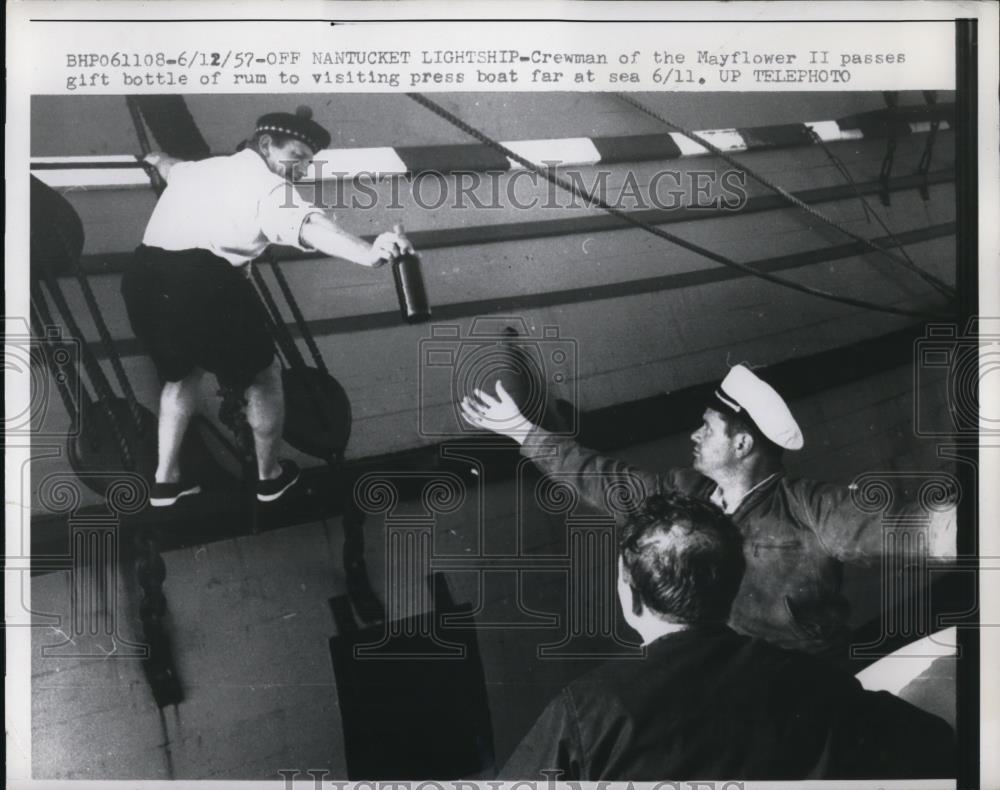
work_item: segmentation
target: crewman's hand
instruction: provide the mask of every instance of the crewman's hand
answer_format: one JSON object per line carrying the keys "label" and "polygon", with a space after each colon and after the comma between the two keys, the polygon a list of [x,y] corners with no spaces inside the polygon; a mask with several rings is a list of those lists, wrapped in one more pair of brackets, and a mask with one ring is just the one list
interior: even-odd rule
{"label": "crewman's hand", "polygon": [[372,245],[372,253],[373,261],[370,265],[374,268],[378,267],[402,254],[405,249],[412,249],[407,241],[401,236],[393,232],[385,232],[376,237]]}
{"label": "crewman's hand", "polygon": [[406,237],[402,224],[395,224],[393,227],[393,231],[399,238],[402,244],[402,253],[415,253],[415,250],[408,238]]}
{"label": "crewman's hand", "polygon": [[535,426],[524,417],[516,403],[498,379],[495,387],[496,398],[479,389],[474,390],[472,397],[464,397],[460,404],[463,419],[471,425],[505,436],[523,444],[526,436]]}
{"label": "crewman's hand", "polygon": [[414,253],[414,248],[405,235],[401,224],[396,224],[391,232],[382,233],[373,241],[371,252],[374,259],[370,266],[376,268],[391,260],[405,253]]}

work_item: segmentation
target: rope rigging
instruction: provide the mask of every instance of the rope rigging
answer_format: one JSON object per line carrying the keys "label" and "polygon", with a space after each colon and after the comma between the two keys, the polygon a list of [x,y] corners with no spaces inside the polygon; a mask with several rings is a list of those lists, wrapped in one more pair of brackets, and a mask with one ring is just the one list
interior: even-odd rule
{"label": "rope rigging", "polygon": [[434,101],[419,93],[406,93],[407,96],[474,138],[555,185],[633,226],[641,229],[715,262],[738,270],[750,275],[799,292],[855,307],[892,314],[925,319],[942,319],[950,316],[943,313],[931,313],[875,303],[855,298],[831,293],[814,287],[801,284],[770,273],[761,271],[686,240],[655,226],[650,225],[626,212],[612,206],[587,190],[556,175],[553,168],[539,166],[474,128]]}
{"label": "rope rigging", "polygon": [[[96,297],[78,261],[85,241],[81,221],[67,200],[32,177],[32,252],[31,319],[37,335],[47,339],[45,327],[54,325],[42,284],[44,282],[70,335],[78,344],[82,364],[97,398],[96,404],[71,362],[58,371],[53,361],[45,356],[69,415],[76,420],[79,434],[67,436],[69,461],[81,481],[103,496],[110,496],[108,489],[124,470],[151,475],[155,459],[155,417],[138,403]],[[131,540],[121,543],[119,561],[134,568],[134,575],[126,580],[126,590],[135,590],[142,635],[149,646],[142,665],[158,707],[179,703],[184,698],[170,652],[170,640],[163,621],[167,606],[163,588],[165,566],[149,528],[136,523]],[[125,400],[117,397],[73,313],[59,283],[58,274],[69,270],[75,277]],[[105,577],[99,572],[96,581],[99,605],[106,606],[109,594]],[[110,435],[117,444],[118,452],[108,453],[104,438]],[[45,230],[45,242],[36,244],[35,229]]]}
{"label": "rope rigging", "polygon": [[77,261],[73,261],[73,268],[74,274],[82,292],[104,348],[126,401],[135,424],[140,425],[142,421],[141,409],[136,398],[135,393],[128,378],[88,278],[82,271]]}
{"label": "rope rigging", "polygon": [[[129,439],[129,431],[120,422],[113,405],[116,399],[110,383],[94,353],[84,339],[84,335],[53,272],[45,271],[42,275],[57,309],[71,336],[81,340],[79,345],[82,364],[97,398],[97,403],[100,407],[121,453],[122,461],[128,471],[136,471],[135,461],[136,455]],[[36,286],[34,298],[43,318],[48,313],[40,287]],[[95,405],[87,400],[88,407]],[[47,317],[51,322],[51,314]]]}
{"label": "rope rigging", "polygon": [[268,257],[272,272],[292,313],[295,322],[301,333],[314,362],[315,367],[323,373],[328,374],[327,368],[302,312],[278,261],[269,252]]}
{"label": "rope rigging", "polygon": [[[670,129],[687,137],[727,163],[743,172],[799,209],[828,226],[864,245],[867,249],[882,255],[920,277],[937,290],[950,299],[955,299],[955,290],[929,273],[922,270],[903,251],[903,258],[893,255],[888,249],[878,246],[871,240],[855,233],[848,228],[827,217],[786,190],[725,152],[703,137],[672,122],[627,94],[617,93],[616,97],[666,126]],[[879,222],[896,244],[895,238],[885,225]],[[814,140],[820,140],[814,130],[809,129]],[[866,202],[866,214],[871,211]],[[829,153],[824,144],[823,148]]]}
{"label": "rope rigging", "polygon": [[[263,301],[270,319],[275,341],[285,358],[286,367],[305,367],[306,363],[292,335],[284,321],[277,303],[258,266],[251,264],[250,269],[251,277],[259,296]],[[274,262],[272,256],[266,252],[264,258],[274,267]]]}
{"label": "rope rigging", "polygon": [[849,185],[862,206],[867,220],[874,219],[911,268],[926,275],[936,282],[940,283],[947,291],[937,288],[950,298],[954,298],[954,290],[945,284],[920,269],[907,252],[903,244],[865,197],[854,178],[847,167],[814,130],[810,128],[809,132],[814,141],[827,156]]}

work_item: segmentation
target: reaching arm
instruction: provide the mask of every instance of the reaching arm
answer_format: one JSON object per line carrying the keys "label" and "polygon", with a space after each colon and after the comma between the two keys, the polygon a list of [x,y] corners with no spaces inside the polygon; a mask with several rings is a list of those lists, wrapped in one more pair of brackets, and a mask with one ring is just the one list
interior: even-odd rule
{"label": "reaching arm", "polygon": [[413,252],[413,247],[399,230],[384,233],[378,236],[371,245],[360,238],[344,230],[325,214],[319,213],[311,213],[304,219],[300,231],[300,240],[303,246],[317,250],[327,255],[346,259],[363,266],[376,268],[403,252]]}
{"label": "reaching arm", "polygon": [[496,398],[480,390],[475,390],[473,396],[463,398],[460,405],[464,419],[472,425],[506,436],[523,445],[522,453],[533,461],[540,470],[558,480],[570,483],[591,506],[612,511],[616,516],[638,505],[647,497],[664,487],[674,487],[670,479],[661,481],[658,475],[642,471],[623,461],[603,456],[578,444],[571,439],[549,433],[526,419],[513,399],[498,380],[496,387]]}
{"label": "reaching arm", "polygon": [[465,396],[460,403],[463,418],[472,425],[508,437],[523,445],[528,434],[538,428],[522,414],[517,404],[498,379],[496,386],[496,397],[478,389],[474,390],[472,397]]}
{"label": "reaching arm", "polygon": [[908,524],[918,528],[926,528],[927,553],[930,558],[941,560],[954,558],[956,554],[956,512],[953,504],[934,509],[913,502],[902,504],[892,509],[891,515],[860,509],[850,487],[805,480],[795,482],[793,493],[795,504],[802,509],[805,523],[809,524],[828,553],[843,561],[859,563],[872,563],[887,552],[898,552],[914,544],[898,541],[898,529],[891,529],[894,523],[903,529]]}

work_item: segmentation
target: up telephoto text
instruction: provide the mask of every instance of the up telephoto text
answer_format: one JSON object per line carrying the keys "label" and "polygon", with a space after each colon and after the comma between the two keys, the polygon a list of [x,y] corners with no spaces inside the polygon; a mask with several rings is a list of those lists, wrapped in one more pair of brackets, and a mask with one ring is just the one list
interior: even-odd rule
{"label": "up telephoto text", "polygon": [[500,49],[476,50],[435,49],[431,50],[345,50],[301,52],[296,50],[246,51],[108,52],[66,53],[65,88],[70,91],[111,87],[173,87],[265,85],[313,87],[354,85],[417,88],[440,86],[530,85],[615,84],[695,84],[699,85],[787,83],[800,84],[848,84],[854,79],[856,67],[892,67],[906,64],[906,53],[841,50],[807,50],[799,52],[718,51],[699,49],[686,52],[630,50],[617,52],[560,51]]}

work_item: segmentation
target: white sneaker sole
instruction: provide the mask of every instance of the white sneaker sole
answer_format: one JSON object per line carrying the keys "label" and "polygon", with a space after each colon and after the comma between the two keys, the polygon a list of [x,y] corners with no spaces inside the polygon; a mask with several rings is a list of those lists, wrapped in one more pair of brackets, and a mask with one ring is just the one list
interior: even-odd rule
{"label": "white sneaker sole", "polygon": [[267,494],[257,493],[257,501],[265,503],[274,501],[279,498],[298,482],[300,478],[301,472],[298,472],[293,479],[282,488],[275,493]]}
{"label": "white sneaker sole", "polygon": [[183,491],[172,497],[162,498],[149,498],[149,504],[153,507],[166,507],[174,504],[182,497],[201,493],[200,485]]}

